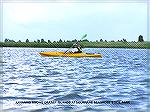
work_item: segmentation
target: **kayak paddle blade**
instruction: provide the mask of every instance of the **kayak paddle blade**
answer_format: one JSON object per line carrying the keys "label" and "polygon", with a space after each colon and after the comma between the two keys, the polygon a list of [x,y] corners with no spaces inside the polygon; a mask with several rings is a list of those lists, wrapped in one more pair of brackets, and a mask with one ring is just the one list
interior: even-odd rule
{"label": "kayak paddle blade", "polygon": [[81,40],[85,38],[87,35],[86,33],[81,39]]}

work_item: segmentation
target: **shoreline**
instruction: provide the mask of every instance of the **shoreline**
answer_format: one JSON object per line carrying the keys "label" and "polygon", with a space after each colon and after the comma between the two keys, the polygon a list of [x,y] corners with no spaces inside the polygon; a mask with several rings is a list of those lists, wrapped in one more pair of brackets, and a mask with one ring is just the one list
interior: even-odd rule
{"label": "shoreline", "polygon": [[[51,48],[37,47],[0,47],[0,49],[4,49],[2,48],[8,49],[6,48],[10,49],[8,48],[13,48],[16,49],[14,48],[27,49],[69,49],[67,48]],[[133,49],[133,50],[138,49],[141,50],[139,49],[143,50],[141,49],[145,50],[149,50],[150,48],[114,48],[110,47],[109,49]],[[106,48],[92,48],[95,49],[108,49]],[[91,48],[89,47],[89,49],[93,49]],[[87,48],[82,48],[85,49]]]}
{"label": "shoreline", "polygon": [[[121,48],[136,49],[150,49],[150,42],[82,42],[79,44],[83,47],[81,48]],[[17,47],[26,48],[70,48],[72,46],[73,42],[62,42],[48,43],[44,43],[28,42],[29,43],[23,42],[0,42],[0,47],[15,47],[19,48]]]}

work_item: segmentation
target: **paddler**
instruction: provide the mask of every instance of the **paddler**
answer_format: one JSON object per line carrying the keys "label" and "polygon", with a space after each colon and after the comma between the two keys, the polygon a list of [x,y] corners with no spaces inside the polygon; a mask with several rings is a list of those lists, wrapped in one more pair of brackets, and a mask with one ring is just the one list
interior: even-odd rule
{"label": "paddler", "polygon": [[78,41],[77,44],[76,42],[73,46],[73,48],[77,48],[78,51],[73,52],[76,53],[82,53],[82,50],[80,45]]}

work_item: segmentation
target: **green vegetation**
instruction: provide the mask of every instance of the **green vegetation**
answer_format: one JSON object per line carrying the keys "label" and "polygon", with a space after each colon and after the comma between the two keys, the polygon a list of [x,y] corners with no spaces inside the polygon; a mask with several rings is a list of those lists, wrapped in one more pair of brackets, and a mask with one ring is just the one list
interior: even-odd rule
{"label": "green vegetation", "polygon": [[[150,42],[113,42],[115,41],[109,42],[91,42],[85,41],[87,42],[82,41],[84,42],[80,42],[81,46],[84,48],[149,48],[150,50]],[[71,47],[74,42],[68,41],[66,42],[48,42],[50,43],[46,42],[39,43],[37,42],[0,42],[0,47],[27,47],[42,48],[67,48]]]}
{"label": "green vegetation", "polygon": [[[86,39],[84,38],[88,35],[86,34],[81,38],[83,39],[79,40],[81,47],[86,48],[142,48],[146,49],[146,48],[150,49],[150,42],[148,41],[149,42],[144,41],[142,34],[141,36],[140,34],[137,40],[137,42],[133,41],[135,42],[129,42],[125,39],[119,40],[115,42],[114,40],[109,41],[100,39],[101,40],[97,40],[93,42]],[[37,41],[31,42],[27,38],[25,42],[21,42],[21,40],[20,40],[17,42],[16,42],[13,40],[9,39],[5,39],[5,41],[4,42],[0,42],[0,47],[26,47],[43,48],[70,48],[74,43],[78,41],[78,40],[75,39],[71,41],[67,40],[66,42],[64,39],[64,41],[60,39],[59,41],[50,42],[52,41],[48,40],[47,42],[43,39],[38,39]]]}
{"label": "green vegetation", "polygon": [[90,43],[83,43],[84,48],[85,47],[89,47],[102,48],[150,48],[150,42],[94,42]]}

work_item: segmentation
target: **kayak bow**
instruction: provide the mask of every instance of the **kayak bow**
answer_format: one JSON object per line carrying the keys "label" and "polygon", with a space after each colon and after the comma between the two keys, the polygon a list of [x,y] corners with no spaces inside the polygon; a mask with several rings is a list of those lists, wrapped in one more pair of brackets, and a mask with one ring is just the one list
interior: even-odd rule
{"label": "kayak bow", "polygon": [[56,57],[95,57],[100,58],[103,56],[101,54],[97,54],[83,53],[78,53],[66,52],[68,53],[62,52],[40,52],[39,54],[42,56]]}

